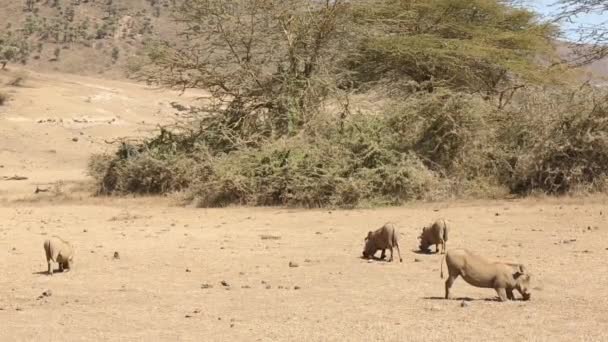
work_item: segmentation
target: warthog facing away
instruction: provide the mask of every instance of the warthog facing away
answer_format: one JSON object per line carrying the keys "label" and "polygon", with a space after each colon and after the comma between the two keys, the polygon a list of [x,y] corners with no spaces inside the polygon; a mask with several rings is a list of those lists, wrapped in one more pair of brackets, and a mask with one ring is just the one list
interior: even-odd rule
{"label": "warthog facing away", "polygon": [[52,262],[58,263],[60,272],[61,271],[62,273],[64,269],[71,269],[73,263],[74,251],[71,244],[58,237],[53,237],[44,241],[44,248],[46,256],[48,267],[48,274],[51,275],[53,274]]}
{"label": "warthog facing away", "polygon": [[421,234],[418,238],[420,241],[420,245],[419,247],[421,251],[428,251],[430,246],[435,245],[436,247],[436,252],[439,252],[439,245],[442,244],[442,254],[445,254],[446,248],[446,243],[448,239],[448,227],[447,222],[443,219],[437,219],[431,226],[427,227],[423,227]]}
{"label": "warthog facing away", "polygon": [[[519,264],[490,261],[480,256],[476,255],[465,249],[452,249],[444,256],[448,270],[449,276],[445,283],[445,298],[449,299],[449,290],[458,276],[461,276],[469,284],[478,287],[495,289],[499,297],[500,301],[513,300],[514,298],[513,290],[516,289],[522,296],[524,300],[529,300],[531,296],[529,291],[530,283],[530,276],[523,265]],[[443,278],[443,257],[441,263],[441,278]]]}
{"label": "warthog facing away", "polygon": [[390,254],[389,262],[393,261],[393,246],[397,249],[399,256],[400,262],[402,262],[398,241],[397,232],[393,224],[387,223],[375,231],[369,231],[367,236],[365,239],[365,244],[363,252],[363,258],[372,258],[377,251],[378,250],[382,250],[380,259],[385,259],[385,253],[387,248],[390,249],[391,256]]}

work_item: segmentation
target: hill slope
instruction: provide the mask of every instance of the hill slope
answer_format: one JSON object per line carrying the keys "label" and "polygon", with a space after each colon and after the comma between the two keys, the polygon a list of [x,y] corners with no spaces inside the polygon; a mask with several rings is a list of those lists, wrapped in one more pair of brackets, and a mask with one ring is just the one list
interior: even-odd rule
{"label": "hill slope", "polygon": [[[121,137],[138,137],[149,133],[160,123],[169,123],[177,116],[170,102],[187,103],[194,100],[200,93],[188,92],[181,96],[176,92],[153,89],[142,85],[120,81],[113,81],[74,75],[30,72],[22,86],[14,87],[4,85],[23,71],[2,71],[0,75],[0,92],[8,93],[11,98],[6,104],[0,107],[0,193],[20,194],[33,192],[37,184],[45,188],[51,183],[59,181],[78,181],[86,179],[85,171],[88,158],[92,153],[112,150],[116,147],[105,142]],[[15,175],[27,177],[24,181],[4,180]]]}
{"label": "hill slope", "polygon": [[176,1],[160,0],[138,0],[132,1],[124,0],[102,1],[87,0],[69,1],[62,0],[22,1],[0,0],[0,8],[6,23],[0,32],[0,37],[10,41],[19,46],[27,46],[28,54],[27,58],[19,58],[25,61],[28,67],[40,71],[51,71],[118,78],[124,75],[124,68],[130,57],[135,56],[145,41],[156,37],[169,38],[175,34],[175,26],[170,19],[170,7]]}

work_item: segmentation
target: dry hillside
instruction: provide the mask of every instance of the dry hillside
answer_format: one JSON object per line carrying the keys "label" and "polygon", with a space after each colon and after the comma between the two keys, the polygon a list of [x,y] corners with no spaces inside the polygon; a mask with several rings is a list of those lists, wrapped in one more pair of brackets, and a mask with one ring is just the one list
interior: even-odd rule
{"label": "dry hillside", "polygon": [[157,38],[170,38],[175,35],[175,26],[170,19],[170,5],[176,1],[164,0],[103,0],[41,0],[21,1],[1,0],[0,4],[3,20],[2,35],[14,37],[16,41],[26,41],[29,45],[29,56],[24,60],[29,68],[40,71],[51,71],[87,75],[102,75],[106,78],[120,78],[124,76],[124,69],[129,59],[137,54],[146,40]]}

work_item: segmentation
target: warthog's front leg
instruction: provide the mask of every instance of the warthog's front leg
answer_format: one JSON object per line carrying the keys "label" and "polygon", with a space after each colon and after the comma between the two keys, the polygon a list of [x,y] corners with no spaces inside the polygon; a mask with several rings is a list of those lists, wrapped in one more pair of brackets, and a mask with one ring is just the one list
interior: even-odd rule
{"label": "warthog's front leg", "polygon": [[505,288],[497,288],[495,289],[498,295],[499,299],[499,301],[504,302],[508,300],[507,294]]}
{"label": "warthog's front leg", "polygon": [[516,299],[515,298],[513,293],[513,289],[506,289],[506,291],[507,299],[512,300]]}

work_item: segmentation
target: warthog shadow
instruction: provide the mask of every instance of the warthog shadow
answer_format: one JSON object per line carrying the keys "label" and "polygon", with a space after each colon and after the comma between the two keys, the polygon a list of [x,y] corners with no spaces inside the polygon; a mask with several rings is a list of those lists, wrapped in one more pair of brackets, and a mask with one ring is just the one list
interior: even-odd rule
{"label": "warthog shadow", "polygon": [[359,256],[359,259],[366,260],[371,260],[379,262],[388,262],[389,256],[385,256],[385,258],[383,259],[379,257],[374,256],[370,257],[367,257]]}
{"label": "warthog shadow", "polygon": [[[39,272],[34,272],[31,274],[36,275],[47,275],[48,273],[48,271],[37,271]],[[53,270],[53,273],[67,273],[70,271],[64,269],[63,271],[59,270],[59,268]]]}
{"label": "warthog shadow", "polygon": [[414,252],[413,253],[417,254],[426,255],[430,255],[439,254],[439,252],[433,251],[431,249],[423,250],[415,249],[410,251]]}
{"label": "warthog shadow", "polygon": [[[482,298],[460,297],[452,297],[448,299],[447,299],[448,300],[455,301],[469,301],[473,302],[476,301],[495,302],[499,302],[499,298],[500,297],[496,296],[495,297],[487,298]],[[437,296],[431,296],[427,297],[422,297],[422,299],[431,300],[446,300],[446,299],[443,297]],[[524,301],[523,298],[516,298],[511,301]]]}

